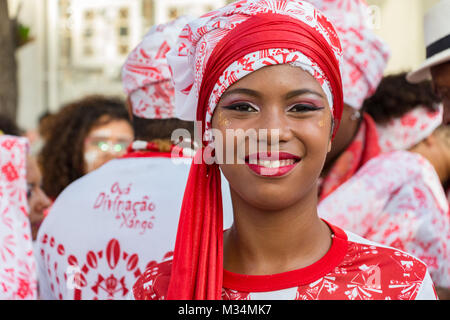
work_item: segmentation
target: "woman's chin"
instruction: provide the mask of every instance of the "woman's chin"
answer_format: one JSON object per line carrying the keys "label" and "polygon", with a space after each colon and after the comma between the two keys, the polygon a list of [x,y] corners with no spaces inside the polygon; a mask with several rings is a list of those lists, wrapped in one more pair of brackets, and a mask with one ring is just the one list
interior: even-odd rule
{"label": "woman's chin", "polygon": [[253,188],[250,193],[249,190],[245,190],[244,192],[240,193],[244,201],[252,205],[253,207],[258,208],[264,211],[280,211],[285,209],[291,206],[300,201],[302,197],[302,193],[294,193],[290,190],[273,186],[266,187],[262,186],[258,188]]}

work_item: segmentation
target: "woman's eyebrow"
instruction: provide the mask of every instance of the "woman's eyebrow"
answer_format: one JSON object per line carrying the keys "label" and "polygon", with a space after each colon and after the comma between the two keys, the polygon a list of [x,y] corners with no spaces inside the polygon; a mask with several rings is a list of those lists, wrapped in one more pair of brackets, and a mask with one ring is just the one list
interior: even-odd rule
{"label": "woman's eyebrow", "polygon": [[258,98],[262,97],[261,96],[261,94],[257,91],[251,89],[243,88],[237,88],[235,89],[229,90],[224,93],[221,98],[223,99],[224,98],[229,95],[234,94],[242,94],[249,95]]}
{"label": "woman's eyebrow", "polygon": [[285,99],[287,100],[297,96],[308,94],[316,95],[316,96],[321,98],[324,99],[325,97],[320,93],[316,91],[309,89],[298,89],[300,90],[295,90],[290,92],[285,95]]}

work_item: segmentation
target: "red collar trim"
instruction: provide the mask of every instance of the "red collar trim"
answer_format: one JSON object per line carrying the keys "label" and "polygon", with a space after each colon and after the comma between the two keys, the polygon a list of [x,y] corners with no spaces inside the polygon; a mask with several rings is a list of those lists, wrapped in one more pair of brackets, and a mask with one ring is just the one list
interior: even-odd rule
{"label": "red collar trim", "polygon": [[330,272],[341,263],[347,252],[348,246],[348,241],[346,233],[341,229],[332,225],[325,221],[332,231],[334,235],[330,249],[320,260],[309,266],[304,268],[279,274],[258,276],[252,275],[243,275],[230,272],[224,269],[223,282],[223,287],[242,292],[267,292],[281,290],[309,284],[323,277]]}

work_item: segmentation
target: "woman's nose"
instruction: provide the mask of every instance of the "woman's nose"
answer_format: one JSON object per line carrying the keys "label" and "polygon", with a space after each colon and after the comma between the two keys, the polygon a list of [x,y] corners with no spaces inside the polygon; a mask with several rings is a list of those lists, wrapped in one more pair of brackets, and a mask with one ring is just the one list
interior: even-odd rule
{"label": "woman's nose", "polygon": [[289,141],[293,136],[291,125],[285,112],[284,111],[284,107],[277,105],[273,105],[272,107],[266,108],[267,112],[266,111],[262,118],[262,122],[260,128],[263,128],[267,130],[267,143],[270,145],[276,145],[285,142]]}

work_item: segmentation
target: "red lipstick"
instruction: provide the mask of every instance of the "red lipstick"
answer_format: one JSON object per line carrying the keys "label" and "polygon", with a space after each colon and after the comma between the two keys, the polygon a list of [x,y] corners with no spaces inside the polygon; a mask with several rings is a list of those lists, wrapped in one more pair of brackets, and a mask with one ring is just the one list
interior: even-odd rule
{"label": "red lipstick", "polygon": [[259,153],[250,155],[245,158],[246,165],[255,173],[260,176],[267,177],[281,177],[286,175],[292,171],[297,165],[301,160],[301,158],[292,154],[285,152],[275,152],[270,153]]}

